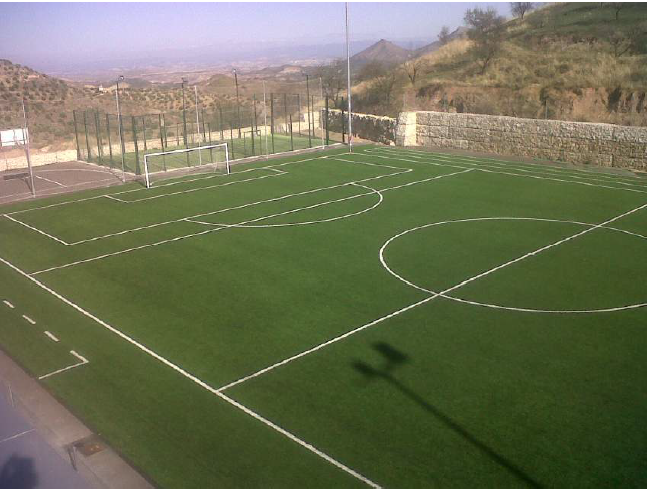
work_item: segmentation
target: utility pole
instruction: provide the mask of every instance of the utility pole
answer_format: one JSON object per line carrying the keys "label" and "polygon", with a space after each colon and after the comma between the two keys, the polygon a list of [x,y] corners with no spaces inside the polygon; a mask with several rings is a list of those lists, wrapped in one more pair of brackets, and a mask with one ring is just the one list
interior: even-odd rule
{"label": "utility pole", "polygon": [[[187,78],[182,77],[182,81],[181,85],[182,89],[182,96],[183,118],[183,124],[184,134],[183,136],[185,149],[188,149],[187,127],[186,116],[186,107],[185,90],[185,86],[188,82]],[[190,166],[190,155],[188,151],[186,152],[187,166]]]}
{"label": "utility pole", "polygon": [[309,85],[309,75],[305,74],[306,79],[307,101],[308,124],[308,129],[309,147],[312,147],[311,132],[311,125],[310,106]]}
{"label": "utility pole", "polygon": [[241,124],[240,111],[239,90],[238,86],[237,73],[236,69],[233,69],[233,73],[235,78],[236,96],[237,103],[237,107],[238,129],[238,134],[239,140],[241,137]]}
{"label": "utility pole", "polygon": [[352,115],[351,96],[351,85],[350,62],[349,34],[349,23],[348,2],[345,2],[346,39],[347,61],[347,89],[348,111],[348,132],[349,152],[353,153],[352,152],[352,120],[351,113]]}
{"label": "utility pole", "polygon": [[[321,109],[319,112],[319,122],[321,134],[321,139],[322,145],[325,149],[324,133],[323,129],[322,116]],[[323,93],[323,86],[322,79],[321,77],[319,78],[320,82],[320,92],[321,102],[323,103],[324,98]]]}
{"label": "utility pole", "polygon": [[22,102],[23,116],[23,133],[22,137],[25,148],[25,153],[27,161],[30,178],[32,196],[36,198],[36,193],[34,181],[33,172],[30,155],[30,137],[28,127],[28,123],[26,113],[25,102],[23,98]]}
{"label": "utility pole", "polygon": [[122,178],[122,181],[125,182],[125,144],[123,136],[123,128],[121,111],[120,107],[119,92],[119,82],[124,80],[124,76],[120,75],[117,79],[116,84],[116,99],[118,122],[119,135],[121,147]]}
{"label": "utility pole", "polygon": [[265,82],[263,79],[263,96],[264,118],[264,125],[266,153],[266,159],[269,159],[268,138],[267,129],[267,112],[266,95],[266,91]]}
{"label": "utility pole", "polygon": [[183,139],[186,150],[188,148],[187,130],[186,113],[186,108],[185,89],[185,85],[188,81],[186,77],[182,77],[182,81],[181,85],[182,89],[182,96],[183,118],[183,126],[184,132]]}
{"label": "utility pole", "polygon": [[[197,85],[194,85],[195,100],[196,120],[196,125],[198,137],[199,139],[200,134],[199,115],[198,98]],[[202,165],[202,163],[201,150],[198,150],[199,158],[199,164]],[[198,146],[200,146],[203,144],[199,141]]]}

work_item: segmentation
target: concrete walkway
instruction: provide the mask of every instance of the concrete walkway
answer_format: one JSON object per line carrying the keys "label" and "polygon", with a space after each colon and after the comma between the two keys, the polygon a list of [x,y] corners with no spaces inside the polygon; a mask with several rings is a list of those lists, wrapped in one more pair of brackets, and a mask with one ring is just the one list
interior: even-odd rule
{"label": "concrete walkway", "polygon": [[0,351],[0,452],[0,489],[89,489],[93,488],[148,489],[154,487],[86,427],[63,406],[59,403],[36,381],[19,368],[4,352]]}

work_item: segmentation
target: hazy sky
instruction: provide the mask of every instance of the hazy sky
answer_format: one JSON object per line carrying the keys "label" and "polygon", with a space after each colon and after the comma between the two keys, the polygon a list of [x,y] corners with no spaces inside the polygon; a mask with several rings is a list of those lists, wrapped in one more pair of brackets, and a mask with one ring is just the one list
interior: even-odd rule
{"label": "hazy sky", "polygon": [[[344,3],[0,3],[0,57],[24,64],[45,59],[51,62],[67,60],[71,57],[117,58],[172,49],[177,50],[213,46],[220,51],[289,42],[300,44],[340,43],[344,40]],[[494,6],[502,15],[509,15],[509,3],[350,3],[351,38],[355,40],[363,40],[384,38],[405,41],[410,38],[433,40],[444,23],[453,29],[461,25],[464,11],[475,6]]]}

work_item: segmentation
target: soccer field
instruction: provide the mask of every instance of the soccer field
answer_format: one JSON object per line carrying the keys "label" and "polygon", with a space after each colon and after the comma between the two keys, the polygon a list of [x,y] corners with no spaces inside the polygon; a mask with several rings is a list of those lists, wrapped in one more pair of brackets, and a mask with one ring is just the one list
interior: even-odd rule
{"label": "soccer field", "polygon": [[209,174],[164,181],[147,190],[137,183],[0,207],[0,346],[160,487],[373,487],[645,486],[647,482],[647,279],[647,180],[617,173],[364,145],[349,154],[345,148],[233,166],[231,175]]}

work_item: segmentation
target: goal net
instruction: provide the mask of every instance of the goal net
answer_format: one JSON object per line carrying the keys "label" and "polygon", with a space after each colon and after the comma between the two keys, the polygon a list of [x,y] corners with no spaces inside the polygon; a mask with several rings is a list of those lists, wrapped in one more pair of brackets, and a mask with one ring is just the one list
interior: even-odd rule
{"label": "goal net", "polygon": [[208,145],[185,149],[146,154],[144,158],[145,184],[149,188],[159,181],[170,178],[175,178],[195,173],[213,173],[230,174],[228,144],[224,144]]}

